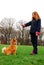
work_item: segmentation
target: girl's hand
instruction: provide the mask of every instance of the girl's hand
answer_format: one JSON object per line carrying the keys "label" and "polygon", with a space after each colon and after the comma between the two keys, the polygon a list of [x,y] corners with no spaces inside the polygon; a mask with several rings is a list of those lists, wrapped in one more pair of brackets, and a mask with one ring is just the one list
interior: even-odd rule
{"label": "girl's hand", "polygon": [[36,33],[36,37],[37,36],[41,33],[37,31]]}
{"label": "girl's hand", "polygon": [[23,28],[27,26],[24,25],[26,24],[22,25]]}

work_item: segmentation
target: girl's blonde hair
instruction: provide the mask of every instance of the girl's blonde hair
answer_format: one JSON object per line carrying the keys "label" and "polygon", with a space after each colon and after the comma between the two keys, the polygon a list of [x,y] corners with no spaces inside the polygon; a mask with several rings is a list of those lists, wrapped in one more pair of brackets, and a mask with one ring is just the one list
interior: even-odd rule
{"label": "girl's blonde hair", "polygon": [[40,19],[40,18],[39,14],[35,11],[31,14],[33,14],[35,15],[35,17],[32,15],[32,19],[33,21],[33,16],[36,20]]}

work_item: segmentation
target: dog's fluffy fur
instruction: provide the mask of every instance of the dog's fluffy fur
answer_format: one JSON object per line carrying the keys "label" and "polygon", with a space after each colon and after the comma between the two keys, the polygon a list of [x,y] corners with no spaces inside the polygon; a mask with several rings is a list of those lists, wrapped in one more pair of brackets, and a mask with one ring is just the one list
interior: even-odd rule
{"label": "dog's fluffy fur", "polygon": [[5,47],[2,48],[2,53],[8,55],[12,54],[16,54],[17,46],[17,40],[16,39],[12,39],[10,42],[10,44],[7,48]]}

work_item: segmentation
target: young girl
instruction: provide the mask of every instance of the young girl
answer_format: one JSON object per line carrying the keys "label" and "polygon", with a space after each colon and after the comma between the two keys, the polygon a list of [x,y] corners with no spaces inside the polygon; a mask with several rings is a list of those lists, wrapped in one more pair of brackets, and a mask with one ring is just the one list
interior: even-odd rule
{"label": "young girl", "polygon": [[30,31],[31,37],[31,41],[33,46],[33,50],[31,54],[34,55],[32,54],[37,54],[37,40],[39,33],[40,35],[41,24],[41,20],[39,15],[36,11],[32,13],[32,20],[29,22],[21,26],[23,27],[23,28],[31,25]]}

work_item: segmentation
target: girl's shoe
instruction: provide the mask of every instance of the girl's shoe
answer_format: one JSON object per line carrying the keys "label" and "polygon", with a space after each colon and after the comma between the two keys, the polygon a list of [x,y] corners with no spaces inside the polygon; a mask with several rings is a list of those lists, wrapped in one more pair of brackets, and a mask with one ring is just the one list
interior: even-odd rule
{"label": "girl's shoe", "polygon": [[34,50],[30,53],[30,55],[34,55],[38,53],[36,52],[38,51]]}

